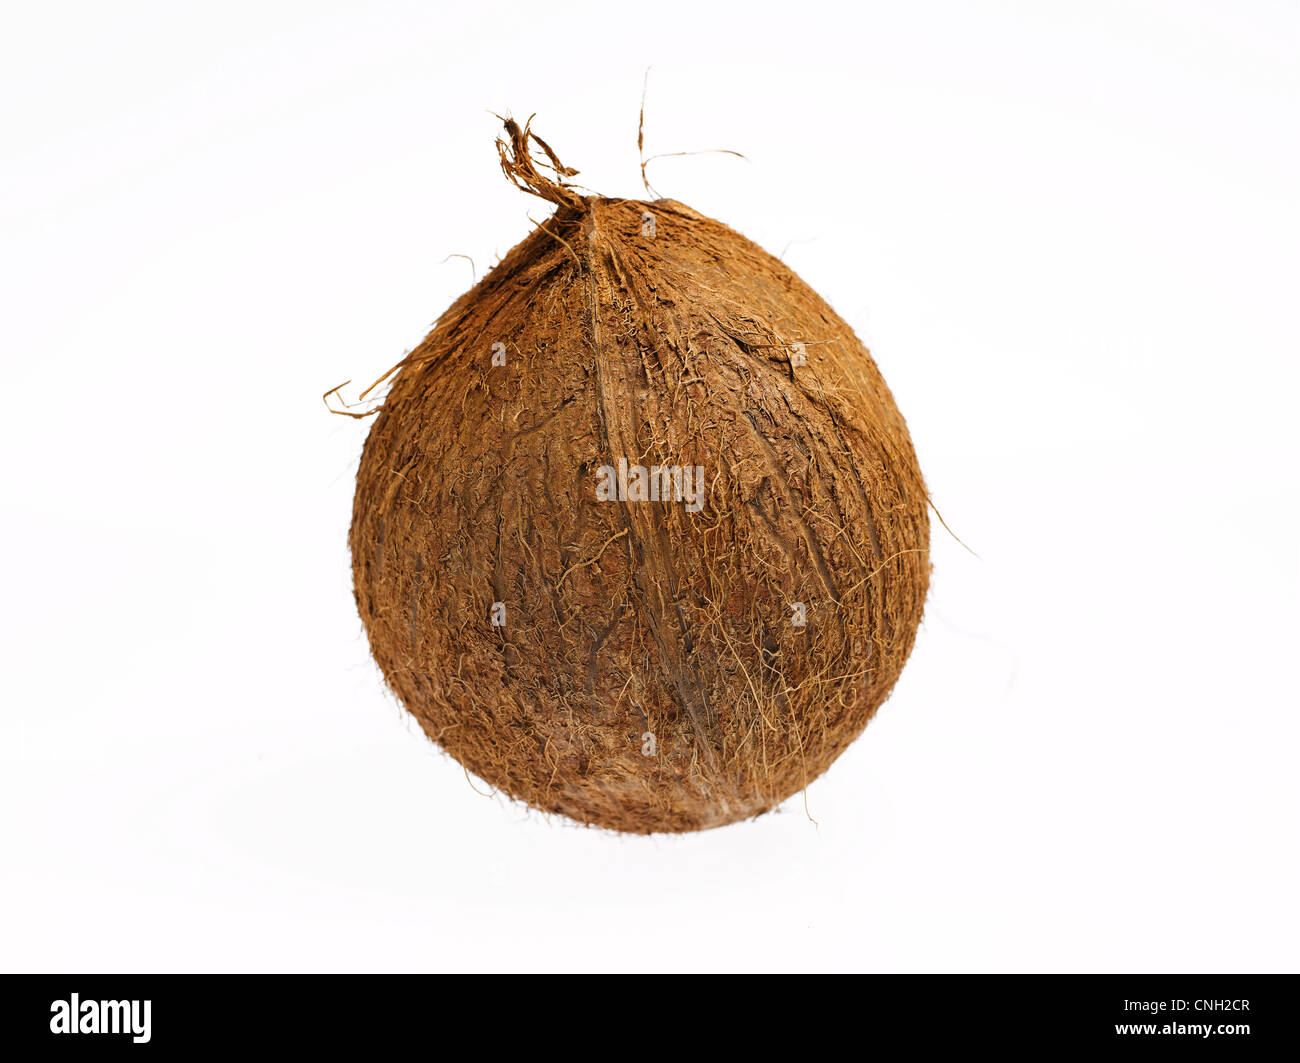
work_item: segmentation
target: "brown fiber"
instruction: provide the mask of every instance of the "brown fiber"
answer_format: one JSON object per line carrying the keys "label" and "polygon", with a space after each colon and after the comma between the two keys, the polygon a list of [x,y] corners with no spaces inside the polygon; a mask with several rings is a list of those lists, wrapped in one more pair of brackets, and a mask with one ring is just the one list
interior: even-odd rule
{"label": "brown fiber", "polygon": [[[529,129],[507,120],[500,161],[509,180],[556,205],[555,212],[440,318],[430,334],[399,366],[363,450],[350,539],[357,604],[377,661],[391,687],[430,737],[475,775],[533,807],[613,830],[641,833],[697,831],[761,814],[807,786],[858,736],[893,687],[914,642],[929,578],[927,496],[907,428],[873,360],[845,322],[785,265],[725,226],[672,200],[634,201],[580,195],[556,154]],[[700,501],[598,500],[599,468],[630,465],[704,469]],[[495,602],[504,607],[505,626],[492,625]]]}

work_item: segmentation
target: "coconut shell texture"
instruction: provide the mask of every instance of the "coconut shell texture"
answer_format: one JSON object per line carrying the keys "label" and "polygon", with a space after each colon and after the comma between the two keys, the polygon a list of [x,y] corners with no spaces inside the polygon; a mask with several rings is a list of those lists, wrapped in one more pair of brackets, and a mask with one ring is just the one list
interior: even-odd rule
{"label": "coconut shell texture", "polygon": [[[364,445],[350,535],[356,601],[376,659],[388,683],[430,738],[474,774],[529,806],[623,833],[686,832],[728,824],[772,809],[819,777],[860,733],[893,688],[912,647],[929,585],[927,496],[906,424],[869,353],[842,319],[786,265],[722,224],[672,200],[636,201],[577,195],[554,153],[528,130],[508,122],[500,153],[507,177],[556,204],[556,211],[447,312],[400,366]],[[704,488],[693,513],[685,502],[599,499],[599,470],[620,460],[639,466],[702,467]],[[555,179],[543,174],[528,153],[530,141],[546,150]]]}

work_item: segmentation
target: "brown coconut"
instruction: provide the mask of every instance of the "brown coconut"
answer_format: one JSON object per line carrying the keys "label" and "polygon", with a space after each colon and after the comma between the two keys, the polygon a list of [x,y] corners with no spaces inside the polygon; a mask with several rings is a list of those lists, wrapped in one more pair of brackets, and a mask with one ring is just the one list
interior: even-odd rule
{"label": "brown coconut", "polygon": [[[363,449],[350,538],[356,599],[376,660],[393,690],[435,743],[492,786],[538,809],[621,832],[685,832],[728,824],[772,809],[819,777],[860,733],[893,688],[913,644],[929,582],[927,495],[907,428],[873,360],[847,324],[785,264],[724,225],[670,199],[643,201],[580,195],[549,146],[509,120],[499,143],[503,170],[519,186],[555,204],[556,211],[441,317],[427,338],[400,364]],[[671,470],[704,470],[696,495],[672,488]],[[623,499],[600,497],[622,458],[629,472]],[[640,500],[638,468],[657,467],[658,500]],[[530,155],[530,140],[551,160],[548,167]]]}

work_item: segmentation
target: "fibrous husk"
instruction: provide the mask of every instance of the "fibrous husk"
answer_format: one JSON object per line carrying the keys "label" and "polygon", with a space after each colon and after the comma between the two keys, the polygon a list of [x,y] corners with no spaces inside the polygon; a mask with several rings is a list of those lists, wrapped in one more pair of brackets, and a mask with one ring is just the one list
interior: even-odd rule
{"label": "fibrous husk", "polygon": [[[429,335],[400,366],[363,449],[350,539],[358,608],[386,681],[432,739],[476,776],[536,808],[627,833],[691,831],[723,825],[770,810],[817,778],[860,733],[895,684],[915,639],[929,578],[927,496],[906,425],[870,355],[844,321],[785,265],[721,223],[670,199],[639,201],[579,195],[555,154],[526,128],[508,121],[501,162],[508,178],[557,205],[555,212],[440,318]],[[602,499],[597,492],[622,459],[628,467],[704,470],[694,505],[682,492],[657,501]],[[533,158],[529,143],[541,145],[550,167]]]}

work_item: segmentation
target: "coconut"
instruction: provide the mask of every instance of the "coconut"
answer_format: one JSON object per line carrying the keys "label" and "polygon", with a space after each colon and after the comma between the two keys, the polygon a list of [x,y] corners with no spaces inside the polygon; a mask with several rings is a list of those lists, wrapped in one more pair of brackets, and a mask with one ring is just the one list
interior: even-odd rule
{"label": "coconut", "polygon": [[385,680],[430,738],[471,773],[534,808],[623,833],[684,832],[724,825],[769,811],[821,775],[860,733],[893,688],[914,642],[929,579],[927,494],[907,428],[874,361],[848,325],[785,264],[726,226],[671,199],[641,201],[580,194],[554,152],[528,128],[508,120],[499,148],[504,174],[523,189],[556,205],[553,213],[438,319],[429,336],[400,363],[363,448],[350,536],[357,607]]}

